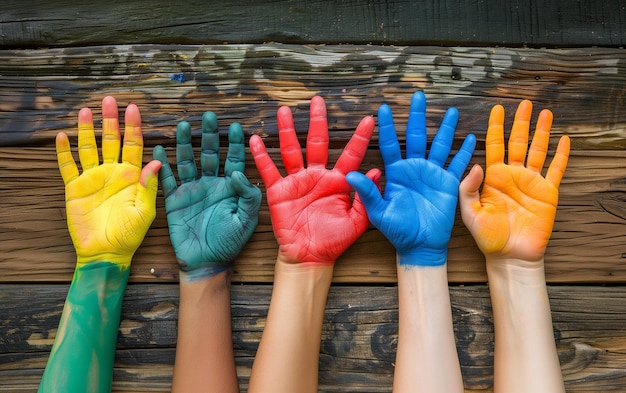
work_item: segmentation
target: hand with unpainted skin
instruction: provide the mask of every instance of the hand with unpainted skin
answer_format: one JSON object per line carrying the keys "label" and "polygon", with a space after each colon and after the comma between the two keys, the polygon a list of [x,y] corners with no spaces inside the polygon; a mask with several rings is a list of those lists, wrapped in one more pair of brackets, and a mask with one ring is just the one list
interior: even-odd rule
{"label": "hand with unpainted skin", "polygon": [[[283,176],[269,155],[261,138],[253,134],[250,140],[250,148],[257,167],[265,185],[273,228],[279,247],[275,270],[273,291],[267,321],[252,370],[249,389],[250,393],[267,392],[278,393],[317,392],[319,350],[324,310],[335,261],[369,226],[367,215],[359,198],[352,199],[350,186],[346,180],[346,174],[359,168],[364,156],[374,128],[374,119],[369,116],[363,119],[332,169],[327,169],[329,140],[326,108],[323,98],[315,96],[311,101],[309,128],[306,147],[306,168],[294,126],[292,114],[288,107],[281,107],[277,114],[281,156],[288,176]],[[378,183],[381,171],[371,170],[367,176]]]}
{"label": "hand with unpainted skin", "polygon": [[495,341],[494,392],[564,392],[564,386],[554,339],[549,302],[544,273],[544,257],[556,215],[559,187],[567,165],[570,148],[569,138],[562,135],[546,173],[542,175],[547,157],[553,116],[549,109],[542,110],[537,119],[530,149],[528,145],[532,108],[532,102],[525,100],[519,104],[508,141],[508,156],[505,163],[504,110],[500,105],[494,106],[490,115],[486,141],[486,175],[479,165],[475,165],[460,185],[460,203],[462,218],[485,257],[494,317]]}
{"label": "hand with unpainted skin", "polygon": [[77,256],[76,267],[49,359],[39,388],[39,392],[111,392],[113,363],[123,295],[129,274],[131,260],[156,215],[155,202],[158,184],[157,173],[161,165],[159,161],[152,161],[142,168],[143,141],[140,114],[136,105],[130,103],[125,112],[125,129],[121,161],[119,156],[121,141],[116,100],[112,97],[105,97],[102,102],[102,162],[100,162],[94,130],[92,111],[85,107],[78,114],[78,149],[82,174],[74,160],[67,134],[57,134],[56,145],[59,168],[64,182],[68,228]]}
{"label": "hand with unpainted skin", "polygon": [[164,194],[170,237],[180,268],[180,297],[177,346],[172,391],[185,393],[213,391],[226,393],[239,391],[233,353],[230,302],[230,271],[233,263],[257,227],[261,194],[260,190],[249,182],[244,174],[245,164],[245,150],[243,130],[238,123],[231,124],[228,133],[229,144],[222,177],[220,174],[220,146],[217,116],[212,112],[205,112],[202,118],[202,135],[200,159],[201,176],[199,178],[191,140],[191,125],[185,121],[179,123],[176,132],[176,152],[177,170],[180,180],[178,186],[163,146],[154,147],[153,157],[163,164],[159,175]]}
{"label": "hand with unpainted skin", "polygon": [[355,172],[347,175],[348,182],[356,189],[364,204],[371,221],[396,248],[399,298],[399,334],[393,388],[393,392],[463,392],[463,384],[454,335],[446,269],[448,245],[455,218],[460,179],[470,161],[475,144],[475,137],[471,134],[466,137],[460,149],[452,158],[446,170],[445,165],[450,154],[459,114],[455,108],[448,109],[427,154],[426,97],[422,92],[416,92],[412,97],[406,133],[406,157],[403,159],[390,107],[384,103],[379,110],[379,146],[385,166],[386,183],[383,196],[374,183],[361,174]]}

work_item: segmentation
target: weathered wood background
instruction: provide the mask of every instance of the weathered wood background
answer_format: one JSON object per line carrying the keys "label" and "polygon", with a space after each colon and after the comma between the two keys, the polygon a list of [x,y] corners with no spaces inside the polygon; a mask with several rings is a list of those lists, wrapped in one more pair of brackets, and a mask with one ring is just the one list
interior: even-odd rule
{"label": "weathered wood background", "polygon": [[[198,130],[203,111],[212,110],[218,115],[224,136],[230,122],[241,122],[246,133],[262,135],[273,157],[280,163],[275,116],[280,104],[292,107],[301,141],[306,137],[309,99],[318,94],[327,100],[331,141],[331,161],[337,158],[361,117],[375,114],[382,101],[391,104],[399,131],[404,129],[410,97],[418,88],[427,94],[429,135],[433,137],[444,111],[452,105],[461,111],[456,147],[468,133],[475,133],[479,142],[473,161],[484,164],[484,139],[489,110],[496,102],[505,105],[509,127],[519,100],[531,98],[537,110],[549,108],[555,113],[552,148],[562,134],[572,138],[572,157],[562,185],[556,224],[546,258],[546,272],[553,308],[554,328],[568,392],[626,390],[626,90],[626,2],[612,0],[480,2],[466,0],[362,2],[358,1],[188,2],[183,5],[160,0],[73,3],[72,1],[4,1],[0,6],[0,353],[0,391],[35,392],[51,346],[74,265],[74,251],[66,228],[63,187],[56,165],[54,136],[64,130],[76,145],[76,119],[79,108],[88,105],[99,119],[101,98],[114,94],[122,110],[131,101],[139,106],[143,119],[147,162],[155,145],[165,145],[173,162],[175,124],[186,119]],[[324,328],[320,366],[320,392],[390,392],[397,335],[397,307],[394,250],[373,227],[337,263]],[[157,217],[134,261],[120,328],[114,385],[115,392],[168,392],[175,349],[178,288],[177,267],[169,241],[162,199],[159,195]],[[449,276],[457,341],[467,392],[492,391],[493,328],[483,258],[458,218],[450,245]],[[233,330],[241,387],[244,392],[268,307],[276,246],[265,202],[256,232],[236,263],[233,287]],[[362,168],[382,167],[375,136]],[[249,156],[246,174],[262,188],[262,183]]]}

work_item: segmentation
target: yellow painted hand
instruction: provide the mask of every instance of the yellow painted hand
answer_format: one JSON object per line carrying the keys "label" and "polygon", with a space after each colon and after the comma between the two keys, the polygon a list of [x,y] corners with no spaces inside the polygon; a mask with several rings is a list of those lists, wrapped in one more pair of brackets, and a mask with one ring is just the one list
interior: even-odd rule
{"label": "yellow painted hand", "polygon": [[120,138],[117,103],[113,97],[104,97],[102,104],[103,125],[102,136],[102,151],[103,163],[100,165],[94,130],[92,112],[87,108],[83,108],[78,115],[78,147],[80,162],[83,171],[80,175],[71,151],[67,134],[59,133],[56,139],[56,148],[59,167],[65,186],[67,218],[69,231],[77,254],[77,263],[79,267],[89,262],[104,261],[116,263],[128,267],[134,253],[141,243],[156,214],[155,204],[158,180],[157,175],[162,163],[153,160],[142,169],[143,143],[140,114],[136,105],[131,104],[127,107],[125,115],[125,134],[122,152],[122,163],[119,162]]}
{"label": "yellow painted hand", "polygon": [[[558,200],[558,189],[567,165],[570,147],[569,138],[565,136],[561,137],[554,157],[544,178],[542,172],[548,149],[550,130],[552,123],[552,113],[548,110],[543,110],[539,115],[530,149],[528,149],[528,138],[532,108],[532,102],[525,100],[518,107],[508,144],[508,164],[505,164],[504,125],[504,108],[497,104],[491,111],[486,140],[486,177],[479,165],[475,165],[460,186],[460,207],[463,221],[472,234],[482,252],[487,256],[514,258],[529,261],[537,261],[542,259],[552,231]],[[481,192],[478,191],[484,177],[485,181]]]}

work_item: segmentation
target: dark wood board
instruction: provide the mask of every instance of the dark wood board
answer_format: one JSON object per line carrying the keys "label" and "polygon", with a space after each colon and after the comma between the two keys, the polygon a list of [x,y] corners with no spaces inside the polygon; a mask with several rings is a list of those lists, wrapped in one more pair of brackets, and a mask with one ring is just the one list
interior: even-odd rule
{"label": "dark wood board", "polygon": [[88,0],[79,2],[66,0],[5,0],[0,7],[0,45],[19,47],[50,46],[69,46],[120,43],[255,43],[272,42],[295,43],[327,43],[419,45],[550,46],[623,46],[626,41],[626,12],[623,1],[607,0],[520,0],[512,2],[503,1],[447,0],[414,1],[410,0],[369,1],[297,0],[263,1],[246,0],[235,2],[191,0],[183,3],[163,0],[107,1]]}
{"label": "dark wood board", "polygon": [[[320,363],[320,392],[390,392],[397,344],[397,294],[394,286],[332,286],[330,292],[323,328]],[[608,391],[621,390],[626,384],[626,292],[623,287],[577,286],[550,286],[549,290],[556,338],[562,369],[568,392]],[[178,288],[176,284],[132,284],[127,288],[117,346],[113,392],[131,391],[136,392],[168,392],[175,352]],[[24,285],[0,285],[0,390],[14,392],[34,392],[44,367],[55,333],[67,289],[66,285]],[[488,287],[480,286],[450,286],[455,335],[467,392],[491,392],[493,368],[493,328]],[[232,293],[234,345],[242,391],[246,389],[252,363],[264,325],[271,292],[270,285],[233,285]]]}
{"label": "dark wood board", "polygon": [[91,107],[98,122],[101,99],[108,94],[118,99],[121,110],[130,102],[136,103],[142,112],[145,136],[148,144],[162,143],[171,144],[176,124],[182,120],[190,121],[197,131],[202,113],[211,109],[218,115],[224,134],[230,122],[241,122],[246,134],[260,134],[269,146],[277,147],[276,111],[280,105],[289,105],[294,113],[297,131],[303,141],[307,129],[309,100],[315,95],[321,95],[327,102],[332,147],[343,148],[359,121],[366,115],[376,116],[380,103],[387,102],[393,109],[401,140],[412,94],[419,89],[427,95],[429,136],[434,135],[446,108],[457,107],[460,113],[458,139],[469,133],[475,133],[479,141],[483,140],[490,108],[501,103],[507,111],[507,124],[511,123],[516,107],[523,98],[533,100],[537,112],[547,107],[555,113],[553,135],[570,135],[574,150],[625,149],[626,50],[620,49],[546,49],[407,47],[324,45],[312,46],[268,44],[264,45],[220,45],[202,46],[158,45],[126,45],[30,50],[0,50],[0,146],[51,144],[59,130],[75,135],[77,113],[82,106]]}

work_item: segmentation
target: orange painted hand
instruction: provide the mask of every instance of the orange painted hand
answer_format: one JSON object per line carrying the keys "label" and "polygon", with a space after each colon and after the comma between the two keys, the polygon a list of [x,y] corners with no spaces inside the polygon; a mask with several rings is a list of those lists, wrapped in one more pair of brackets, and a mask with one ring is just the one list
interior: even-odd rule
{"label": "orange painted hand", "polygon": [[552,231],[558,200],[558,189],[567,165],[570,147],[569,138],[565,136],[561,137],[554,157],[544,178],[542,172],[548,149],[550,132],[553,116],[549,110],[543,110],[539,115],[530,149],[528,149],[528,139],[532,108],[532,102],[525,100],[520,103],[516,113],[508,144],[508,164],[505,164],[504,125],[504,108],[497,104],[491,111],[486,140],[486,174],[482,192],[478,192],[483,179],[483,171],[479,165],[475,165],[460,186],[460,207],[463,221],[472,234],[482,252],[487,256],[513,258],[528,261],[537,261],[542,259]]}
{"label": "orange painted hand", "polygon": [[143,141],[141,129],[141,117],[136,105],[130,104],[126,110],[125,119],[125,134],[122,152],[122,163],[119,162],[120,140],[117,103],[113,97],[104,97],[102,104],[103,125],[102,138],[102,149],[103,163],[100,165],[94,130],[92,112],[87,108],[83,108],[78,114],[78,152],[83,173],[80,174],[71,152],[70,144],[66,134],[60,132],[55,140],[59,167],[65,186],[67,218],[69,231],[77,254],[77,265],[81,266],[89,262],[104,261],[115,263],[128,267],[133,255],[141,243],[156,214],[155,204],[158,180],[157,174],[161,166],[160,161],[152,161],[142,170]]}
{"label": "orange painted hand", "polygon": [[[346,182],[346,174],[359,168],[364,156],[374,128],[374,119],[369,116],[363,119],[332,170],[326,170],[329,138],[325,103],[321,97],[313,97],[310,107],[310,122],[306,152],[307,169],[304,165],[301,149],[296,135],[291,110],[287,107],[281,107],[277,114],[281,154],[288,176],[282,177],[275,164],[269,156],[263,142],[259,136],[253,134],[249,143],[258,170],[266,187],[273,228],[279,245],[279,254],[289,263],[310,263],[318,265],[332,265],[339,256],[365,231],[369,224],[367,214],[358,196],[352,202],[350,185]],[[379,170],[372,170],[366,175],[377,183],[381,174]]]}

